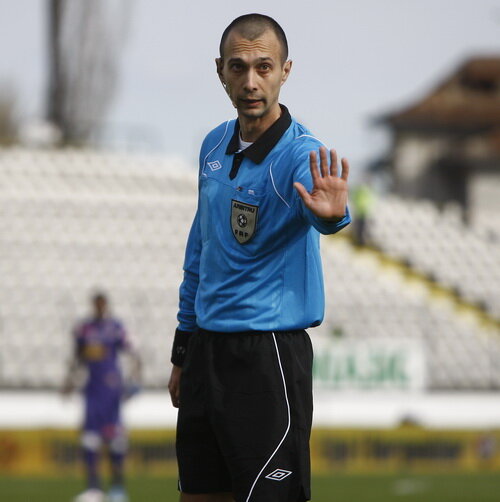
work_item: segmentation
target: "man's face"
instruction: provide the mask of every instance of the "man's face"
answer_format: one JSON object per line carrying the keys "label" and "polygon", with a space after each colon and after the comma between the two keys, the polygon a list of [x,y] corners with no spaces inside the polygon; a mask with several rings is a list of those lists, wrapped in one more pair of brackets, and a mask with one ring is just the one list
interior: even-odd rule
{"label": "man's face", "polygon": [[265,117],[271,110],[275,110],[278,105],[279,94],[281,86],[286,80],[291,68],[291,60],[282,64],[281,57],[281,47],[278,39],[272,30],[267,30],[255,40],[247,40],[235,30],[229,33],[224,48],[224,57],[217,59],[217,65],[219,76],[233,104],[237,108],[239,115],[252,119]]}
{"label": "man's face", "polygon": [[107,312],[107,299],[101,296],[98,296],[93,299],[94,314],[96,318],[104,318]]}

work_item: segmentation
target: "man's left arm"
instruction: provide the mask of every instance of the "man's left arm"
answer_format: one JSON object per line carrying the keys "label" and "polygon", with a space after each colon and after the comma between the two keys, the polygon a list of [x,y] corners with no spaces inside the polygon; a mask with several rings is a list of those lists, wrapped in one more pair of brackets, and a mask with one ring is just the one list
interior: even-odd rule
{"label": "man's left arm", "polygon": [[337,155],[334,149],[330,150],[330,163],[328,163],[326,147],[320,147],[320,163],[319,168],[316,151],[311,151],[309,155],[309,173],[304,175],[294,182],[294,186],[298,193],[305,208],[304,214],[311,224],[320,232],[324,234],[333,234],[348,225],[351,220],[347,205],[348,195],[348,186],[349,164],[346,158],[341,158],[341,173],[338,172]]}
{"label": "man's left arm", "polygon": [[131,363],[129,379],[126,390],[126,397],[130,397],[134,394],[138,393],[142,386],[142,358],[137,348],[130,338],[124,326],[120,323],[117,326],[117,338],[120,350],[122,350],[128,357]]}
{"label": "man's left arm", "polygon": [[73,333],[74,343],[73,353],[69,362],[67,372],[61,389],[61,393],[66,396],[72,393],[76,387],[80,385],[83,378],[84,361],[83,358],[83,330],[81,326],[78,326]]}

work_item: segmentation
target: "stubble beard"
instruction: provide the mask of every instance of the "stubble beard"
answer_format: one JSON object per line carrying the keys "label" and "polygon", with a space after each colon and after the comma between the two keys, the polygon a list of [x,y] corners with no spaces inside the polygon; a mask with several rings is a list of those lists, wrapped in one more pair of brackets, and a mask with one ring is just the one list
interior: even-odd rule
{"label": "stubble beard", "polygon": [[254,109],[250,108],[246,108],[245,106],[237,107],[238,113],[244,117],[250,119],[259,119],[266,116],[270,111],[271,107],[268,104],[267,100],[261,99],[262,103],[260,107]]}

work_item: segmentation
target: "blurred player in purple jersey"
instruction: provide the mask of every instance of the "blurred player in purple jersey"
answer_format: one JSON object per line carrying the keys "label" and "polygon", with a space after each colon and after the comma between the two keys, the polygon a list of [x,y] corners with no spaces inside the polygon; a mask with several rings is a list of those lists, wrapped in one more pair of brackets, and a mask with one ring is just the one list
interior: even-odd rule
{"label": "blurred player in purple jersey", "polygon": [[[124,502],[128,500],[124,486],[124,460],[127,449],[127,436],[121,420],[121,403],[137,390],[140,377],[141,363],[138,354],[131,346],[122,323],[109,315],[107,296],[102,293],[96,293],[92,299],[93,314],[91,318],[79,324],[74,331],[75,352],[64,388],[64,393],[69,393],[73,390],[82,371],[86,370],[87,376],[83,391],[85,402],[85,411],[81,437],[83,457],[87,478],[87,489],[75,498],[73,502]],[[107,447],[112,472],[111,487],[106,497],[103,491],[99,471],[99,461],[101,446],[104,442]],[[132,377],[133,385],[126,385],[119,364],[119,355],[122,351],[132,358]]]}

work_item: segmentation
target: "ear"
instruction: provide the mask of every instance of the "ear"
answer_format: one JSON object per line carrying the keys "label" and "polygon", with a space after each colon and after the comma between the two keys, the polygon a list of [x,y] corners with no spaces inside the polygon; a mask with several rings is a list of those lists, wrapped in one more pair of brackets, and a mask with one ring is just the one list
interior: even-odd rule
{"label": "ear", "polygon": [[286,81],[291,71],[292,65],[292,60],[289,60],[285,62],[283,66],[282,73],[281,85],[283,85]]}
{"label": "ear", "polygon": [[223,69],[223,61],[221,57],[215,59],[216,66],[216,70],[220,80],[223,85],[225,85],[224,80],[222,73]]}

